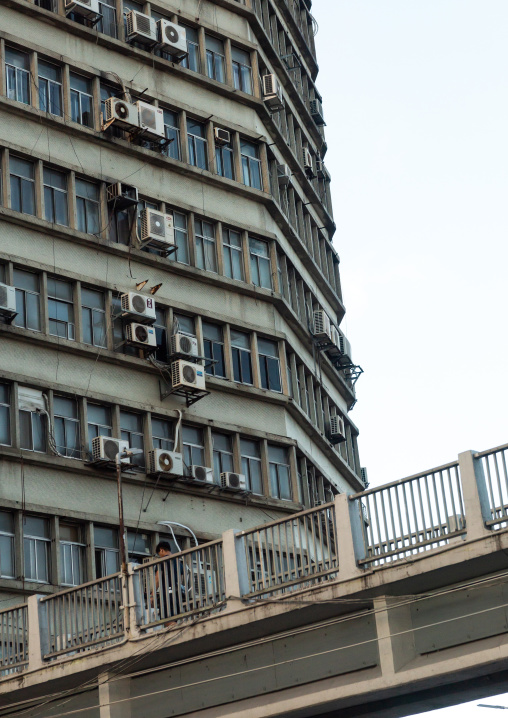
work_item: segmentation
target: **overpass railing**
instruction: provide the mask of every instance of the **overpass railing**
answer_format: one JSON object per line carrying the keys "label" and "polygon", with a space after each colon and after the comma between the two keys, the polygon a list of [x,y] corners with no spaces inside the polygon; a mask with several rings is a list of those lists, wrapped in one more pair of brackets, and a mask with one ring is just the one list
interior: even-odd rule
{"label": "overpass railing", "polygon": [[448,543],[450,539],[465,534],[465,513],[458,461],[376,488],[350,496],[350,500],[357,501],[362,510],[361,523],[365,554],[359,561],[359,565],[378,565],[403,558]]}
{"label": "overpass railing", "polygon": [[0,676],[5,676],[22,671],[28,662],[28,627],[27,604],[22,604],[5,609],[0,612]]}
{"label": "overpass railing", "polygon": [[508,527],[508,444],[482,452],[476,453],[475,458],[480,461],[483,472],[479,477],[485,481],[487,490],[489,506],[491,517],[485,522],[487,526],[498,529]]}
{"label": "overpass railing", "polygon": [[334,577],[338,573],[337,530],[334,503],[329,503],[274,522],[241,532],[237,536],[237,540],[243,542],[247,569],[247,589],[241,593],[243,597],[267,596],[290,591]]}

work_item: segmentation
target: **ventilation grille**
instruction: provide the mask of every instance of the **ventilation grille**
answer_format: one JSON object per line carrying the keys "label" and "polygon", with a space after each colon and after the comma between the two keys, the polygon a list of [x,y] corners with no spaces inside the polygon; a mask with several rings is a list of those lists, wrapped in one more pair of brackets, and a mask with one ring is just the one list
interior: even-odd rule
{"label": "ventilation grille", "polygon": [[194,478],[197,480],[205,482],[207,478],[207,468],[202,466],[194,466],[193,469]]}
{"label": "ventilation grille", "polygon": [[167,41],[171,44],[176,44],[180,41],[180,36],[175,26],[167,25],[165,27],[164,34]]}
{"label": "ventilation grille", "polygon": [[95,437],[92,442],[93,458],[95,460],[106,459],[113,462],[116,462],[116,457],[119,452],[119,442],[113,439],[108,439],[102,440],[102,437]]}
{"label": "ventilation grille", "polygon": [[196,382],[196,372],[195,370],[192,366],[186,365],[183,368],[182,373],[183,379],[188,383],[195,384]]}
{"label": "ventilation grille", "polygon": [[157,129],[156,122],[156,114],[155,109],[149,107],[141,106],[140,109],[140,124],[146,127],[155,131]]}
{"label": "ventilation grille", "polygon": [[8,303],[8,296],[7,287],[4,285],[0,285],[0,307],[6,307]]}
{"label": "ventilation grille", "polygon": [[274,74],[268,74],[263,77],[264,91],[264,95],[271,95],[276,94],[275,89]]}

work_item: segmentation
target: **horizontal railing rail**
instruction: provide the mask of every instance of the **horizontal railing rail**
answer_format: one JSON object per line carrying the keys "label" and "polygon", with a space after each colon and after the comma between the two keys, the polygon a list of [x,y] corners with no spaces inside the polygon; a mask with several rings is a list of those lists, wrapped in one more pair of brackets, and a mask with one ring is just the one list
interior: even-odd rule
{"label": "horizontal railing rail", "polygon": [[23,604],[3,609],[0,613],[0,676],[5,676],[22,670],[28,662],[28,627],[27,604]]}
{"label": "horizontal railing rail", "polygon": [[361,523],[366,557],[359,561],[360,565],[380,565],[437,547],[448,542],[454,537],[463,535],[466,530],[466,521],[458,462],[452,462],[428,471],[350,496],[350,500],[358,502],[358,507],[361,512]]}
{"label": "horizontal railing rail", "polygon": [[124,638],[124,605],[121,574],[117,573],[52,595],[41,599],[39,610],[43,640],[40,641],[44,659],[72,652],[78,652],[105,645],[118,642]]}
{"label": "horizontal railing rail", "polygon": [[136,609],[138,625],[143,628],[153,627],[196,616],[212,610],[218,610],[225,601],[225,589],[222,540],[218,540],[134,567]]}
{"label": "horizontal railing rail", "polygon": [[498,529],[505,528],[508,524],[508,444],[507,444],[485,451],[476,453],[474,458],[480,461],[487,489],[491,515],[491,519],[485,522],[487,526]]}
{"label": "horizontal railing rail", "polygon": [[294,590],[328,579],[336,575],[339,567],[337,549],[337,532],[334,503],[329,503],[297,514],[238,533],[235,539],[243,541],[247,566],[247,575],[248,590],[243,593],[244,597],[261,597]]}

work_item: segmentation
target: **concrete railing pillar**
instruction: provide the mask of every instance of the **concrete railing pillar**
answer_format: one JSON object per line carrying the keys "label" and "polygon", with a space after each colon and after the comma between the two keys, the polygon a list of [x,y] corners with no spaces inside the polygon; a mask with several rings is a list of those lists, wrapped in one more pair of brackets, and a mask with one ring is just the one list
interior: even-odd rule
{"label": "concrete railing pillar", "polygon": [[140,615],[142,597],[140,585],[140,577],[138,572],[134,572],[134,566],[130,562],[127,566],[128,573],[127,576],[122,576],[122,587],[124,599],[124,620],[125,628],[128,638],[136,638],[142,636],[138,626],[138,619]]}
{"label": "concrete railing pillar", "polygon": [[248,592],[250,586],[246,556],[244,539],[240,535],[238,530],[231,529],[227,531],[222,535],[225,588],[225,592],[227,603],[227,610],[234,610],[242,606],[241,597]]}
{"label": "concrete railing pillar", "polygon": [[466,519],[467,539],[481,538],[491,534],[484,523],[492,518],[487,488],[481,460],[474,458],[474,452],[466,451],[459,454],[458,458]]}
{"label": "concrete railing pillar", "polygon": [[48,650],[48,639],[44,617],[47,605],[45,603],[40,604],[40,596],[33,595],[28,597],[27,602],[28,626],[28,666],[31,671],[40,669],[46,665],[42,657],[42,653],[43,649]]}
{"label": "concrete railing pillar", "polygon": [[365,557],[365,550],[361,523],[362,519],[358,501],[351,501],[346,493],[336,495],[334,503],[337,532],[337,551],[339,563],[339,575],[342,579],[353,578],[364,573],[357,565],[358,560]]}

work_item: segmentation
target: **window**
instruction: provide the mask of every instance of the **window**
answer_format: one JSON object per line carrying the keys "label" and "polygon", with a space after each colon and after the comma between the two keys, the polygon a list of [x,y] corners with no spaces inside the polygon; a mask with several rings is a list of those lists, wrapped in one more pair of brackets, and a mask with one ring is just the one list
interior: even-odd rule
{"label": "window", "polygon": [[291,500],[292,496],[291,489],[289,459],[287,449],[278,446],[270,445],[268,447],[269,468],[271,491],[273,497],[282,499]]}
{"label": "window", "polygon": [[83,537],[83,532],[82,527],[72,524],[60,523],[59,527],[60,539],[61,575],[61,583],[64,585],[74,586],[79,585],[85,582],[85,551],[86,547]]}
{"label": "window", "polygon": [[166,109],[163,111],[165,138],[172,140],[167,146],[164,151],[164,154],[172,159],[179,160],[181,159],[180,150],[180,134],[178,126],[178,113]]}
{"label": "window", "polygon": [[190,336],[195,337],[195,329],[194,318],[184,315],[174,313],[173,317],[174,329],[174,333],[182,333]]}
{"label": "window", "polygon": [[48,520],[39,517],[29,516],[24,516],[23,521],[24,554],[25,579],[28,581],[36,581],[42,583],[49,583],[50,577],[50,549],[51,543]]}
{"label": "window", "polygon": [[215,156],[216,172],[218,175],[234,180],[234,173],[233,149],[231,141],[230,143],[215,146]]}
{"label": "window", "polygon": [[212,432],[213,456],[213,466],[214,478],[217,483],[220,483],[220,474],[223,472],[233,472],[233,455],[230,436],[220,433]]}
{"label": "window", "polygon": [[130,448],[142,449],[143,453],[133,455],[130,462],[136,466],[145,467],[144,446],[143,419],[142,415],[124,411],[120,411],[120,418],[121,439],[127,441]]}
{"label": "window", "polygon": [[43,111],[58,116],[62,116],[62,91],[61,68],[45,61],[39,59],[38,68],[39,108]]}
{"label": "window", "polygon": [[[100,88],[101,111],[102,119],[105,124],[106,120],[106,100],[112,97],[122,96],[122,92],[110,86],[101,83]],[[117,137],[122,136],[122,130],[114,124],[108,128],[108,134]]]}
{"label": "window", "polygon": [[241,462],[241,471],[246,477],[247,488],[255,494],[263,495],[263,489],[261,463],[261,455],[259,442],[247,439],[241,438],[240,442]]}
{"label": "window", "polygon": [[144,559],[151,558],[152,554],[151,547],[151,539],[150,535],[136,531],[128,530],[127,533],[127,538],[128,560],[135,564],[142,564]]}
{"label": "window", "polygon": [[184,465],[188,468],[193,465],[205,466],[204,440],[202,429],[184,425],[182,427],[183,459]]}
{"label": "window", "polygon": [[280,373],[280,365],[278,347],[276,342],[263,339],[258,337],[258,350],[260,370],[261,386],[265,389],[278,392],[282,392]]}
{"label": "window", "polygon": [[259,158],[259,149],[257,145],[251,142],[241,139],[241,159],[243,179],[243,183],[247,186],[253,187],[260,190],[262,189],[261,166],[261,162]]}
{"label": "window", "polygon": [[14,285],[16,288],[16,307],[17,315],[14,320],[14,324],[19,327],[40,331],[40,305],[39,278],[36,274],[17,269],[14,269]]}
{"label": "window", "polygon": [[174,445],[172,422],[166,419],[152,417],[151,421],[152,427],[152,445],[154,449],[163,449],[169,451],[173,451]]}
{"label": "window", "polygon": [[249,94],[252,94],[252,75],[250,53],[233,46],[231,47],[233,71],[233,80],[235,88]]}
{"label": "window", "polygon": [[99,0],[99,12],[101,16],[99,21],[96,26],[97,30],[106,34],[112,37],[117,37],[116,5],[115,0]]}
{"label": "window", "polygon": [[231,329],[231,338],[233,366],[234,381],[247,384],[252,384],[252,369],[250,343],[250,336],[245,333]]}
{"label": "window", "polygon": [[224,271],[225,275],[233,279],[244,280],[242,242],[241,236],[240,232],[227,228],[223,228],[223,243]]}
{"label": "window", "polygon": [[10,426],[10,387],[6,384],[0,384],[0,445],[11,445]]}
{"label": "window", "polygon": [[189,264],[188,236],[187,225],[187,216],[181,213],[174,211],[173,214],[173,221],[175,236],[175,243],[177,248],[175,257],[179,263]]}
{"label": "window", "polygon": [[62,225],[68,225],[67,177],[64,173],[45,167],[43,171],[44,197],[44,209],[45,219],[51,222]]}
{"label": "window", "polygon": [[100,231],[100,206],[99,187],[98,185],[84,180],[76,178],[75,184],[76,186],[76,201],[77,223],[77,230],[92,234],[98,234]]}
{"label": "window", "polygon": [[195,226],[196,262],[196,267],[214,272],[217,271],[216,251],[215,240],[215,227],[213,223],[195,219]]}
{"label": "window", "polygon": [[180,63],[181,66],[196,72],[200,72],[199,34],[197,30],[191,27],[181,24],[181,26],[185,28],[187,45],[187,56],[182,59]]}
{"label": "window", "polygon": [[4,511],[0,511],[0,576],[3,578],[15,578],[15,573],[14,535],[14,522],[13,515]]}
{"label": "window", "polygon": [[213,376],[226,378],[225,368],[223,331],[221,326],[203,321],[202,326],[204,346],[204,355],[210,362],[205,364],[205,369],[206,373]]}
{"label": "window", "polygon": [[72,458],[81,458],[80,443],[80,433],[78,407],[76,400],[55,395],[53,400],[54,418],[54,435],[57,451],[64,456]]}
{"label": "window", "polygon": [[249,238],[250,267],[251,269],[251,280],[254,285],[270,289],[272,288],[271,264],[269,246],[267,242],[250,237]]}
{"label": "window", "polygon": [[105,298],[102,292],[82,287],[81,290],[81,299],[82,305],[81,312],[82,320],[83,342],[90,345],[101,347],[106,347],[106,325]]}
{"label": "window", "polygon": [[11,207],[13,210],[31,215],[35,215],[35,190],[34,163],[11,155],[9,159],[10,179]]}
{"label": "window", "polygon": [[30,58],[28,54],[6,47],[5,52],[6,84],[7,98],[26,104],[30,104],[31,99],[30,86]]}
{"label": "window", "polygon": [[71,111],[71,117],[73,121],[85,126],[90,127],[94,127],[93,99],[92,90],[92,80],[74,73],[70,73],[70,89]]}
{"label": "window", "polygon": [[155,354],[155,358],[160,361],[165,362],[169,362],[168,343],[165,313],[164,309],[156,306],[156,319],[154,324],[155,334],[156,334],[157,348]]}
{"label": "window", "polygon": [[112,437],[112,425],[110,408],[108,407],[88,403],[87,410],[87,419],[89,443],[89,451],[92,455],[92,439],[100,436]]}
{"label": "window", "polygon": [[112,528],[98,526],[94,526],[95,564],[96,578],[101,578],[118,572],[120,566],[119,559],[119,539],[117,530]]}
{"label": "window", "polygon": [[210,35],[206,35],[205,40],[207,73],[208,77],[222,83],[225,81],[224,76],[225,58],[224,53],[224,46],[222,41]]}
{"label": "window", "polygon": [[187,119],[188,147],[189,159],[189,163],[202,169],[208,169],[207,144],[204,125],[191,119]]}
{"label": "window", "polygon": [[46,423],[45,416],[39,412],[26,409],[19,409],[19,416],[20,440],[20,447],[29,451],[44,453],[46,452]]}
{"label": "window", "polygon": [[73,288],[71,283],[54,278],[48,277],[47,283],[48,299],[49,333],[52,335],[71,340],[75,340],[74,310],[73,305]]}

